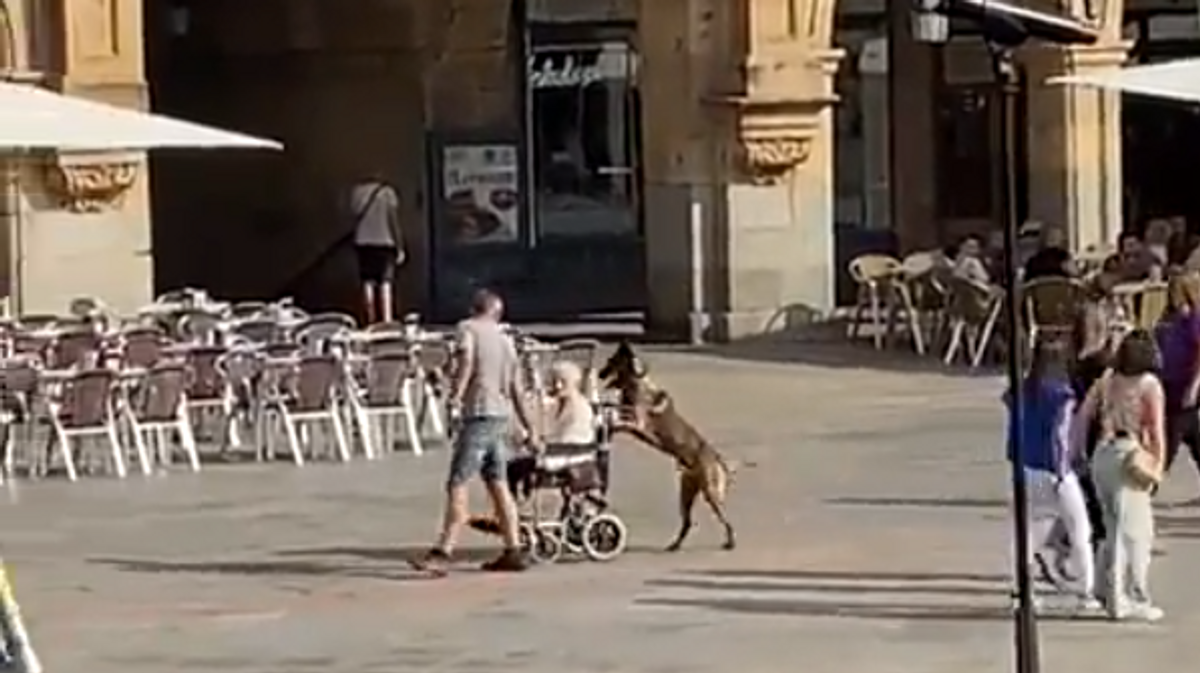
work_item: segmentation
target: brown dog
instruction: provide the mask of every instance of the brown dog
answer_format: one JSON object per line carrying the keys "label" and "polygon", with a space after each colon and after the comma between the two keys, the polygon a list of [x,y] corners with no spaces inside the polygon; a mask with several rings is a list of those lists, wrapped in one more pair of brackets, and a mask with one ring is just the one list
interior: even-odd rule
{"label": "brown dog", "polygon": [[651,382],[642,363],[627,342],[622,342],[598,373],[599,380],[620,394],[620,405],[632,415],[632,420],[619,423],[614,428],[614,432],[625,432],[674,459],[679,469],[679,500],[681,523],[677,536],[668,547],[667,551],[679,551],[694,524],[692,514],[696,498],[702,496],[720,523],[724,526],[726,539],[723,548],[729,550],[736,547],[735,532],[724,511],[725,496],[731,473],[730,466],[702,434],[677,411],[670,395]]}

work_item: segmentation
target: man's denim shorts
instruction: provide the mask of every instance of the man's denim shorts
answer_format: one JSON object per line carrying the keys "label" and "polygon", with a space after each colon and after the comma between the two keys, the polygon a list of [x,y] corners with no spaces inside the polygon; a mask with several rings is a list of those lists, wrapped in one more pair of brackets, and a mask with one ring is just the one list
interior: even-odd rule
{"label": "man's denim shorts", "polygon": [[506,483],[507,474],[509,419],[502,417],[471,417],[463,419],[454,443],[448,480],[449,486],[458,486],[464,484],[478,474],[486,481]]}

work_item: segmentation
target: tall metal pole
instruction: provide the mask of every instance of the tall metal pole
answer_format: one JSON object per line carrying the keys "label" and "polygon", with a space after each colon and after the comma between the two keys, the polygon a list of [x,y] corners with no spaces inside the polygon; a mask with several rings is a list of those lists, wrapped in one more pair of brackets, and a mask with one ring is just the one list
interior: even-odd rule
{"label": "tall metal pole", "polygon": [[[1018,253],[1017,186],[1016,106],[1020,83],[1011,47],[991,43],[990,48],[997,90],[999,138],[1002,150],[1000,210],[1004,234],[1004,252],[1006,272],[1004,298],[1008,323],[1007,342],[1007,369],[1011,406],[1011,427],[1020,428],[1022,424],[1023,374],[1019,281],[1021,264]],[[1015,544],[1014,572],[1015,582],[1013,597],[1015,663],[1017,673],[1040,673],[1040,654],[1037,622],[1030,569],[1030,551],[1027,488],[1023,465],[1019,459],[1011,462],[1013,529]],[[1020,456],[1023,450],[1020,433],[1014,431],[1010,437],[1015,455]]]}

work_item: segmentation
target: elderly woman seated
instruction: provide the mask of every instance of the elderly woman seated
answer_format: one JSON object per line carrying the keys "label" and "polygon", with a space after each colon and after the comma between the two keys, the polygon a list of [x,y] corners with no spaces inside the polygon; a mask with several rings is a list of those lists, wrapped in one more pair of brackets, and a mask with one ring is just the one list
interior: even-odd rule
{"label": "elderly woman seated", "polygon": [[[541,452],[527,452],[511,460],[508,469],[510,487],[514,493],[527,497],[533,488],[532,477],[540,462],[568,462],[574,457],[591,459],[597,448],[597,432],[595,411],[584,390],[584,375],[579,366],[569,361],[561,361],[554,364],[550,373],[550,400],[547,421],[544,425],[544,434],[539,443],[545,447]],[[601,470],[606,481],[607,466],[602,464]]]}

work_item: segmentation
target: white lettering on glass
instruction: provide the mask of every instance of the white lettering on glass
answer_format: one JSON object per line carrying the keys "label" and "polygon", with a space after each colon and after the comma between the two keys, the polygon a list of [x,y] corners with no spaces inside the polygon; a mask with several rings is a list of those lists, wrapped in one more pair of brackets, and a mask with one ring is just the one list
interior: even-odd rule
{"label": "white lettering on glass", "polygon": [[625,59],[600,58],[593,64],[585,64],[574,55],[568,54],[561,59],[552,59],[548,57],[531,57],[528,62],[528,68],[531,88],[537,89],[556,88],[583,88],[600,81],[627,78]]}

